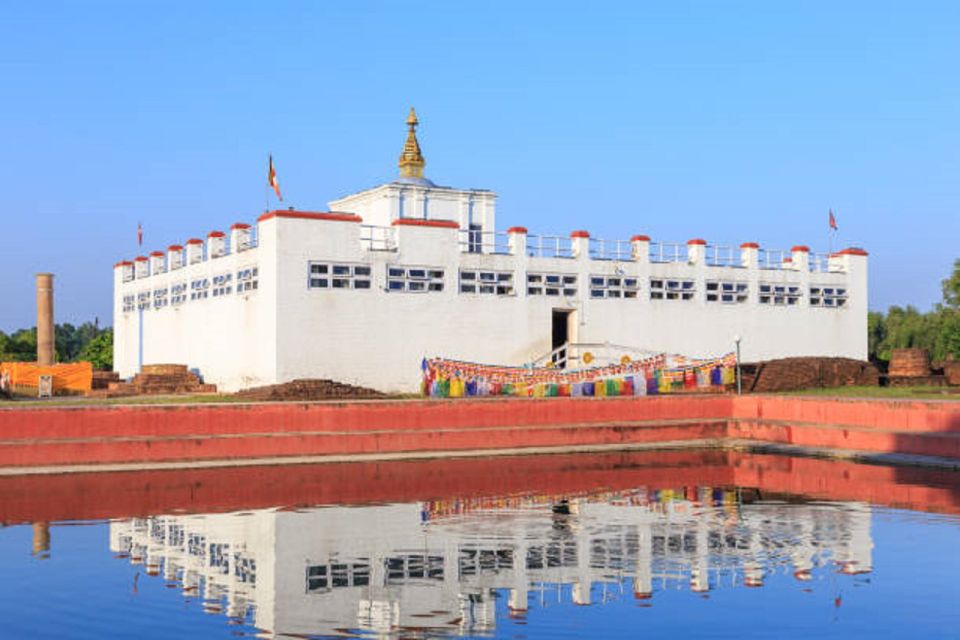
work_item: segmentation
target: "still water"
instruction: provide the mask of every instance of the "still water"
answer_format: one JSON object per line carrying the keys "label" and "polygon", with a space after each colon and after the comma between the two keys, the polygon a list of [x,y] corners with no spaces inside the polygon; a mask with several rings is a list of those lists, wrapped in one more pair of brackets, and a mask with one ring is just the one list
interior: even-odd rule
{"label": "still water", "polygon": [[960,637],[960,476],[951,473],[725,452],[646,453],[119,474],[0,479],[0,638],[455,637],[537,638],[730,637]]}

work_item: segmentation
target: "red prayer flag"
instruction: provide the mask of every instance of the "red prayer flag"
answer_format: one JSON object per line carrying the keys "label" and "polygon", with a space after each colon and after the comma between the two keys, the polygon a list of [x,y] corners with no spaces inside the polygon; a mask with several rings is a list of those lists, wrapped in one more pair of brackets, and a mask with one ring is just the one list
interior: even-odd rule
{"label": "red prayer flag", "polygon": [[143,243],[143,234],[142,227],[140,223],[138,223],[137,235],[138,239],[138,243],[141,247]]}
{"label": "red prayer flag", "polygon": [[278,199],[282,202],[282,198],[276,173],[272,160],[272,155],[269,156],[268,184],[274,191]]}
{"label": "red prayer flag", "polygon": [[829,227],[833,230],[838,230],[838,226],[834,214],[831,209],[829,212]]}

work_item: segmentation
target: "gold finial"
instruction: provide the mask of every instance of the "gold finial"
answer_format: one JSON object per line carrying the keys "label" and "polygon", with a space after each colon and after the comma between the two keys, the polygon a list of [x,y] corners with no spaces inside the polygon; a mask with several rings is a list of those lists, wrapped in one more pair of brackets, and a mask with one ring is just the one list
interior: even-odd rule
{"label": "gold finial", "polygon": [[425,165],[425,161],[421,153],[415,130],[419,123],[414,109],[412,106],[406,122],[409,128],[408,135],[401,155],[398,163],[401,177],[410,178],[423,178],[423,170]]}

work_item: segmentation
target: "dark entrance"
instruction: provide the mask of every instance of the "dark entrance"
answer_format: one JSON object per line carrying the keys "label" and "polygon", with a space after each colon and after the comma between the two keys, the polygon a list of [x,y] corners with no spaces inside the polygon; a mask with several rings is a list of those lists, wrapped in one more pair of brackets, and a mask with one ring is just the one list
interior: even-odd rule
{"label": "dark entrance", "polygon": [[[553,309],[552,314],[552,349],[556,350],[569,342],[569,322],[572,310]],[[560,368],[565,368],[567,360],[566,348],[554,354],[552,358],[554,365]]]}

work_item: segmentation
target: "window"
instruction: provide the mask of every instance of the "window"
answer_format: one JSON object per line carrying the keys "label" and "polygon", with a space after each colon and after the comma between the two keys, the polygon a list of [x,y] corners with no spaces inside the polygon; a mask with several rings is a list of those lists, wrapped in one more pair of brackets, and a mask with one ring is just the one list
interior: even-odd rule
{"label": "window", "polygon": [[135,295],[132,294],[123,296],[123,304],[122,308],[124,313],[134,311],[136,307],[136,299]]}
{"label": "window", "polygon": [[362,264],[336,263],[326,263],[310,262],[309,267],[309,280],[308,287],[312,289],[360,289],[369,290],[371,286],[371,266]]}
{"label": "window", "polygon": [[168,291],[167,287],[153,290],[153,305],[154,309],[157,309],[168,306],[168,299],[167,297]]}
{"label": "window", "polygon": [[471,293],[503,296],[514,295],[513,273],[504,271],[468,270],[460,270],[460,293]]}
{"label": "window", "polygon": [[626,277],[619,275],[590,275],[590,299],[615,298],[629,298],[633,299],[637,298],[639,287],[638,279],[634,277]]}
{"label": "window", "polygon": [[236,293],[238,294],[258,290],[258,266],[241,268],[236,275]]}
{"label": "window", "polygon": [[193,280],[190,287],[191,291],[190,296],[190,301],[200,300],[208,298],[210,282],[207,278]]}
{"label": "window", "polygon": [[482,226],[475,223],[469,224],[468,237],[468,253],[482,253]]}
{"label": "window", "polygon": [[571,273],[527,273],[527,296],[565,296],[569,298],[574,298],[577,294],[577,276]]}
{"label": "window", "polygon": [[705,285],[707,302],[719,302],[727,304],[742,304],[748,302],[748,284],[744,282],[730,281],[708,281]]}
{"label": "window", "polygon": [[213,281],[213,296],[216,297],[226,295],[232,293],[232,287],[231,283],[233,277],[231,273],[214,276]]}
{"label": "window", "polygon": [[810,286],[810,305],[815,307],[838,308],[845,307],[847,302],[847,293],[845,288],[839,287],[819,285]]}
{"label": "window", "polygon": [[429,292],[440,292],[444,290],[444,270],[430,267],[417,267],[387,266],[387,291],[394,292],[412,292],[416,293]]}
{"label": "window", "polygon": [[802,292],[799,285],[787,284],[761,283],[759,286],[759,300],[760,304],[779,306],[798,306],[802,297]]}
{"label": "window", "polygon": [[137,294],[137,308],[141,310],[145,310],[150,308],[151,291],[144,291]]}
{"label": "window", "polygon": [[411,554],[406,555],[387,557],[384,563],[386,571],[386,585],[402,584],[409,580],[444,580],[444,557],[439,555]]}
{"label": "window", "polygon": [[306,568],[306,588],[308,592],[319,591],[326,591],[332,588],[345,587],[368,586],[370,582],[370,564],[365,558],[357,561],[341,561],[328,564],[313,565]]}
{"label": "window", "polygon": [[187,298],[187,286],[186,282],[174,283],[170,288],[170,305],[179,305],[185,302]]}
{"label": "window", "polygon": [[695,291],[695,281],[687,279],[676,279],[650,278],[650,299],[655,300],[679,300],[688,301],[694,299]]}

